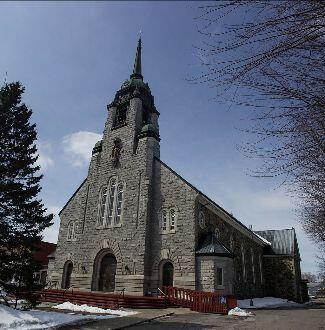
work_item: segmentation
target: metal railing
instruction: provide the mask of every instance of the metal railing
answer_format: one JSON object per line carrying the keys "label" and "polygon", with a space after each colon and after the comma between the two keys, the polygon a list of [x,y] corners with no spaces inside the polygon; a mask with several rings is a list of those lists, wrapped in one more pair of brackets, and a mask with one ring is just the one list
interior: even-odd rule
{"label": "metal railing", "polygon": [[173,304],[178,306],[187,307],[194,311],[203,312],[208,312],[226,314],[227,310],[237,306],[237,301],[235,296],[231,295],[227,295],[221,292],[206,292],[187,289],[167,286],[163,286],[159,291],[164,293],[164,295],[168,301]]}

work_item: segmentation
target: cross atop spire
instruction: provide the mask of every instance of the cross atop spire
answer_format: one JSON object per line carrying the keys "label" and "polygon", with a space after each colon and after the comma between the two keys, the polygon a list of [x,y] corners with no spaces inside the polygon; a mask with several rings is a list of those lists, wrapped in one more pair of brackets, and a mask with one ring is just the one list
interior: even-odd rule
{"label": "cross atop spire", "polygon": [[141,47],[142,49],[141,40],[141,34],[138,41],[138,43],[135,60],[134,65],[133,72],[130,77],[131,78],[144,80],[143,79],[141,67]]}

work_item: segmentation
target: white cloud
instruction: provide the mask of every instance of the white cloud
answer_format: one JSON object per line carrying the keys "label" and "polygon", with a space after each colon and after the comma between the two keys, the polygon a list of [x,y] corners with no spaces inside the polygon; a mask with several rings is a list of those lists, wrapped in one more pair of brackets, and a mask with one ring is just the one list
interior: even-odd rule
{"label": "white cloud", "polygon": [[59,228],[60,224],[60,220],[58,215],[59,211],[60,213],[61,207],[57,206],[48,206],[47,209],[47,214],[54,214],[53,224],[52,226],[45,229],[43,233],[43,240],[47,242],[56,243],[57,243]]}
{"label": "white cloud", "polygon": [[91,156],[92,149],[97,141],[99,141],[103,135],[92,132],[82,131],[74,133],[64,136],[62,142],[64,151],[68,156],[71,164],[76,167],[83,167],[89,164]]}
{"label": "white cloud", "polygon": [[49,156],[50,150],[51,152],[51,147],[50,143],[46,142],[39,142],[38,140],[37,144],[38,154],[39,156],[37,161],[36,164],[41,167],[41,172],[46,170],[50,167],[53,167],[54,165],[54,160]]}

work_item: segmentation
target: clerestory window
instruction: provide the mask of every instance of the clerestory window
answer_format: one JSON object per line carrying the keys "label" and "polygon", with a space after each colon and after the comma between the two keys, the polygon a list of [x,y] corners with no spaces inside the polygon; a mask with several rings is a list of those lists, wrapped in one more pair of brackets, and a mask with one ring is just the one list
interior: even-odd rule
{"label": "clerestory window", "polygon": [[102,188],[99,199],[98,212],[98,216],[97,227],[108,227],[119,226],[122,221],[123,202],[124,192],[124,185],[122,182],[118,182],[117,178],[113,177],[109,182],[108,186]]}
{"label": "clerestory window", "polygon": [[242,260],[243,278],[244,282],[246,279],[246,271],[245,256],[244,246],[242,244],[241,246],[241,254]]}
{"label": "clerestory window", "polygon": [[254,257],[254,253],[252,247],[251,249],[251,257],[252,271],[253,279],[253,283],[256,283],[255,270]]}

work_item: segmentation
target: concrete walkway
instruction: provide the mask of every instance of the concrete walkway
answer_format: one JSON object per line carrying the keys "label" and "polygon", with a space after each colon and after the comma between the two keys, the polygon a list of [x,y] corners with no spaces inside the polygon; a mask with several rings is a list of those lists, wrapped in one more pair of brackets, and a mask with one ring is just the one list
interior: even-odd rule
{"label": "concrete walkway", "polygon": [[132,309],[132,311],[136,311],[139,313],[134,315],[101,320],[97,321],[92,321],[85,324],[60,327],[60,329],[72,329],[76,330],[78,329],[87,330],[102,329],[113,330],[129,328],[132,326],[136,326],[157,319],[170,316],[174,314],[174,309],[168,308],[170,309],[142,309],[140,310]]}
{"label": "concrete walkway", "polygon": [[152,309],[154,310],[137,310],[139,313],[135,315],[124,317],[102,320],[81,325],[64,327],[60,329],[92,330],[97,329],[121,329],[144,330],[173,330],[184,329],[189,330],[218,329],[243,330],[247,329],[276,330],[325,330],[325,305],[320,304],[297,309],[291,308],[292,309],[252,310],[255,316],[249,317],[236,317],[224,315],[194,312],[184,308],[170,308],[162,310]]}

